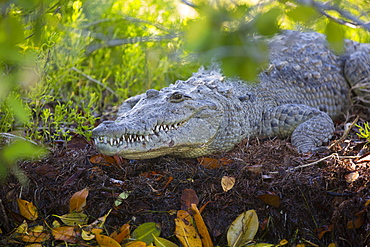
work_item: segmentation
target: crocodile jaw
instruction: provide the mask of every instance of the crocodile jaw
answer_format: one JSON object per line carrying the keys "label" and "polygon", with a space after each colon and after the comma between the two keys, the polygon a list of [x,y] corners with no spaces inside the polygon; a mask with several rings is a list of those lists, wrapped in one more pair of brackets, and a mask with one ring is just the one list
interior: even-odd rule
{"label": "crocodile jaw", "polygon": [[[188,120],[170,124],[157,124],[149,129],[135,130],[135,134],[130,134],[125,130],[129,129],[126,123],[118,122],[108,122],[106,125],[104,122],[93,130],[93,137],[95,145],[100,153],[112,156],[115,155],[130,159],[149,159],[164,155],[171,155],[181,157],[197,157],[209,152],[208,146],[212,141],[218,130],[218,125],[214,118],[209,119],[195,118],[188,119]],[[191,126],[198,126],[195,129]],[[210,119],[212,124],[209,123]]]}

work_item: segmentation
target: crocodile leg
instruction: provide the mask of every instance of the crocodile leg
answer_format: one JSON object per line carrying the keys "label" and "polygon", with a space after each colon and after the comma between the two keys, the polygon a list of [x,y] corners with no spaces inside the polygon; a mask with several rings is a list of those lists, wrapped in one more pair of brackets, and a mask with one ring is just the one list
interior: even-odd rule
{"label": "crocodile leg", "polygon": [[287,104],[269,108],[263,115],[264,127],[260,135],[274,136],[272,135],[287,136],[292,133],[291,141],[301,154],[302,153],[313,151],[324,142],[328,141],[331,137],[334,130],[334,125],[332,119],[325,113],[315,108],[301,104]]}
{"label": "crocodile leg", "polygon": [[351,85],[353,90],[357,96],[358,100],[364,102],[368,107],[370,104],[370,46],[368,50],[360,50],[353,53],[346,59],[344,69],[344,73],[347,80]]}

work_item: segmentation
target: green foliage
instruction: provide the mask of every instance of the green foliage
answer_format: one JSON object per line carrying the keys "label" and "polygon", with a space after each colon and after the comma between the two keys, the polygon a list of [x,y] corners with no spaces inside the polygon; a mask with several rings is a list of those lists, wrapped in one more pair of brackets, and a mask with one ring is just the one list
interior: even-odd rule
{"label": "green foliage", "polygon": [[369,122],[365,122],[363,126],[357,125],[356,125],[359,129],[359,133],[356,134],[361,138],[363,138],[366,139],[370,144],[370,129]]}

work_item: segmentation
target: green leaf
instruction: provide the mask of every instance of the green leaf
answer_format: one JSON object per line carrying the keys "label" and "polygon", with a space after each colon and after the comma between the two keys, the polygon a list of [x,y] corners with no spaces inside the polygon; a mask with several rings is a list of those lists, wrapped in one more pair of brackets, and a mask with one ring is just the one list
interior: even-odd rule
{"label": "green leaf", "polygon": [[70,214],[61,215],[63,216],[53,215],[53,216],[57,217],[65,224],[69,226],[85,225],[88,221],[88,217],[86,214],[82,213],[68,213]]}
{"label": "green leaf", "polygon": [[3,149],[2,154],[4,160],[8,163],[13,163],[17,160],[21,158],[34,158],[46,153],[44,149],[33,144],[25,140],[17,140],[11,145]]}
{"label": "green leaf", "polygon": [[271,36],[277,33],[280,29],[278,23],[279,19],[282,14],[282,10],[278,7],[274,7],[268,11],[259,15],[256,19],[256,27],[259,33],[263,35],[270,36]]}
{"label": "green leaf", "polygon": [[301,22],[307,22],[315,20],[317,18],[318,14],[313,8],[305,6],[299,6],[291,10],[286,13],[287,16],[294,21]]}
{"label": "green leaf", "polygon": [[152,234],[153,238],[154,238],[154,242],[155,246],[160,247],[177,247],[179,246],[170,241],[166,239],[159,237],[156,236]]}
{"label": "green leaf", "polygon": [[148,222],[141,225],[133,231],[132,236],[135,239],[139,241],[145,242],[148,245],[154,241],[153,235],[157,237],[159,236],[161,231],[160,229],[155,222]]}
{"label": "green leaf", "polygon": [[126,192],[122,192],[115,201],[114,204],[116,207],[120,205],[121,204],[123,200],[127,199],[131,192],[132,191],[124,191]]}
{"label": "green leaf", "polygon": [[325,29],[325,33],[327,37],[327,40],[331,46],[332,49],[338,53],[340,53],[344,51],[344,31],[342,25],[336,23],[332,21],[329,21]]}

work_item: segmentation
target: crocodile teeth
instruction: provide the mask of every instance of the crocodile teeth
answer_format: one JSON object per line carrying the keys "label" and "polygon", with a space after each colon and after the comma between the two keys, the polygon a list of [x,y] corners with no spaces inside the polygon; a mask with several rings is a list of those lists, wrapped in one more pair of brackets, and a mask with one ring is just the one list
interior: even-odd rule
{"label": "crocodile teeth", "polygon": [[180,123],[168,124],[160,124],[153,127],[149,132],[150,133],[146,135],[130,134],[125,134],[120,137],[112,138],[114,137],[101,136],[94,139],[94,142],[96,146],[100,143],[106,144],[112,146],[118,146],[136,143],[139,142],[145,143],[146,142],[150,142],[150,136],[154,135],[158,136],[161,131],[167,132],[173,130],[177,130],[180,126],[184,124],[184,122],[178,122]]}

